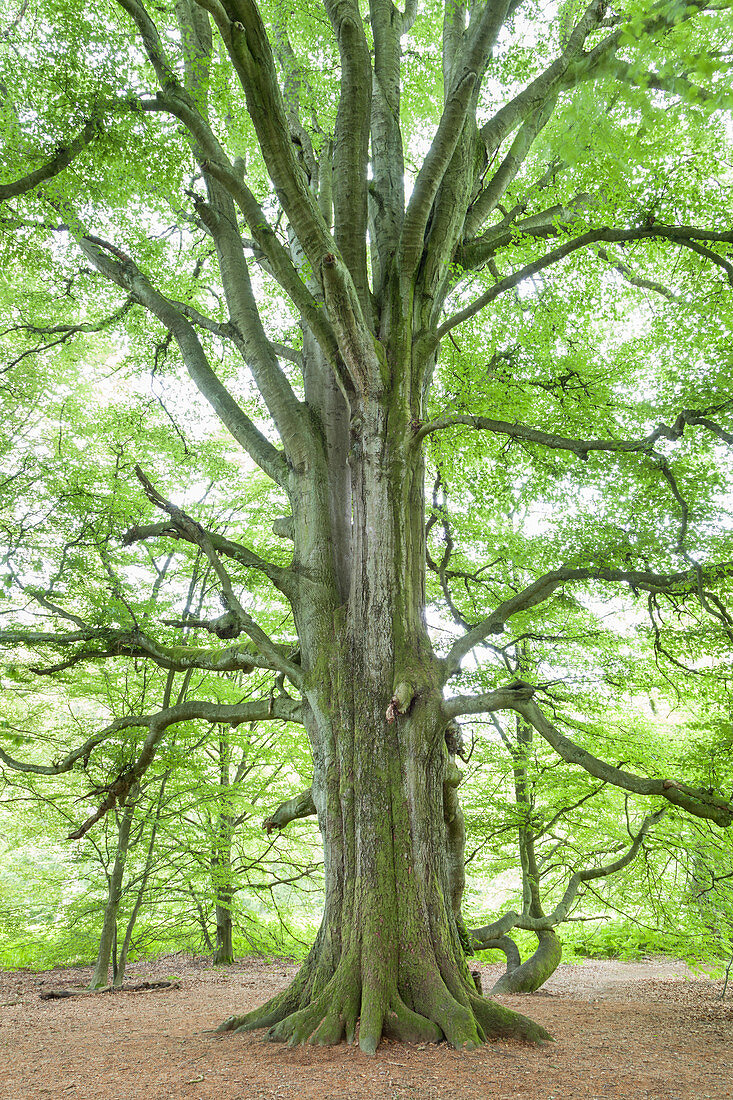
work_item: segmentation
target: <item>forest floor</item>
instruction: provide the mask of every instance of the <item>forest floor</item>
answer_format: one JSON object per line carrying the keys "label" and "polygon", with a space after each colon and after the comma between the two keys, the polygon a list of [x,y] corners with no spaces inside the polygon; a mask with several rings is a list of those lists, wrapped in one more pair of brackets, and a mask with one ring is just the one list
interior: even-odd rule
{"label": "forest floor", "polygon": [[[561,966],[542,992],[496,999],[544,1024],[557,1041],[540,1047],[509,1041],[493,1042],[474,1052],[458,1052],[443,1044],[419,1047],[383,1042],[372,1058],[351,1047],[293,1049],[265,1042],[261,1032],[247,1035],[215,1034],[210,1029],[229,1015],[251,1009],[286,985],[297,969],[288,961],[244,960],[229,968],[213,968],[208,961],[177,955],[130,966],[128,982],[176,978],[176,986],[161,990],[95,994],[60,1000],[40,1000],[42,991],[83,986],[92,974],[89,968],[0,972],[0,1097],[4,1100],[285,1100],[640,1100],[733,1100],[733,988],[721,1002],[722,983],[694,975],[683,963],[659,957],[632,964],[611,960]],[[485,990],[502,970],[497,966],[482,968]]]}

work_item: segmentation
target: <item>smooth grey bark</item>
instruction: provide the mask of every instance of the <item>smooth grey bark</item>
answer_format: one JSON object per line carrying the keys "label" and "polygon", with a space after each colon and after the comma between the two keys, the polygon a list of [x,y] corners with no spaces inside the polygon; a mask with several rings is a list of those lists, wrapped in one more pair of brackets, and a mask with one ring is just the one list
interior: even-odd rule
{"label": "smooth grey bark", "polygon": [[211,880],[214,897],[215,931],[215,946],[212,959],[215,965],[229,965],[234,962],[232,909],[234,890],[231,856],[234,830],[234,817],[230,806],[231,786],[230,764],[231,760],[231,747],[228,737],[220,736],[218,744],[218,765],[219,777],[218,802],[212,824]]}
{"label": "smooth grey bark", "polygon": [[115,943],[113,974],[113,983],[114,987],[120,987],[123,983],[132,937],[139,913],[142,907],[154,861],[155,849],[158,829],[163,806],[164,794],[170,772],[166,772],[161,781],[154,818],[148,843],[145,866],[135,889],[135,899],[132,910],[125,926],[125,932],[122,943],[118,951]]}
{"label": "smooth grey bark", "polygon": [[137,789],[133,790],[117,819],[117,841],[112,870],[108,877],[108,892],[94,971],[88,988],[95,989],[106,987],[109,981],[109,971],[116,945],[118,908],[121,896],[124,871],[129,849],[131,828],[136,807]]}
{"label": "smooth grey bark", "polygon": [[[543,921],[546,917],[542,903],[540,887],[540,876],[535,847],[535,837],[532,825],[532,796],[527,771],[527,761],[533,738],[532,728],[519,715],[515,722],[515,742],[505,741],[512,755],[515,801],[519,814],[518,843],[522,880],[523,912],[533,919]],[[511,959],[507,954],[507,972],[499,978],[493,987],[491,992],[531,993],[541,987],[561,963],[562,949],[560,941],[552,928],[537,930],[538,945],[534,953],[525,961],[510,968]],[[529,661],[528,643],[524,642],[518,662],[519,672],[527,674]]]}

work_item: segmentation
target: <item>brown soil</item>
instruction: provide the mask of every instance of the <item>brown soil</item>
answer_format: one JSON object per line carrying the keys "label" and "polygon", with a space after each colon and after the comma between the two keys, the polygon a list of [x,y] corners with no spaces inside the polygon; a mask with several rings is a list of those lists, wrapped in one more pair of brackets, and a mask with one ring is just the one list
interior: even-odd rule
{"label": "brown soil", "polygon": [[[288,962],[243,961],[228,969],[214,968],[204,960],[172,956],[130,967],[129,981],[179,978],[179,988],[41,1001],[39,994],[52,988],[79,987],[89,980],[90,969],[0,973],[0,1096],[5,1100],[74,1100],[417,1100],[699,1100],[733,1098],[733,988],[721,1002],[722,983],[696,977],[681,963],[661,958],[633,964],[598,960],[561,967],[542,992],[497,999],[545,1024],[557,1041],[539,1048],[505,1040],[465,1054],[445,1046],[409,1047],[383,1041],[373,1058],[351,1047],[291,1049],[263,1041],[262,1033],[218,1035],[208,1031],[224,1018],[255,1006],[288,983],[296,969]],[[483,967],[485,989],[498,974],[501,967]]]}

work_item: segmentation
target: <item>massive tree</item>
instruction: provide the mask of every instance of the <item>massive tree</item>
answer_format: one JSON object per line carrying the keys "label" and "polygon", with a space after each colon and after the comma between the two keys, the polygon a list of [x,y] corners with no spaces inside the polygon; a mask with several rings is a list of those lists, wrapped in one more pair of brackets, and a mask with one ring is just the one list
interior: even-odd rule
{"label": "massive tree", "polygon": [[[37,264],[32,294],[9,312],[14,371],[88,333],[122,332],[118,353],[178,361],[223,426],[288,507],[275,530],[293,546],[291,559],[253,549],[245,515],[222,534],[176,503],[174,470],[158,471],[142,425],[136,478],[159,517],[133,523],[124,541],[141,552],[156,539],[200,554],[216,578],[224,613],[193,624],[222,641],[210,646],[171,645],[172,627],[136,610],[118,577],[108,616],[85,617],[64,600],[60,569],[53,592],[10,575],[43,620],[29,627],[29,605],[3,633],[5,644],[63,654],[41,670],[57,675],[85,660],[151,661],[173,672],[271,670],[274,690],[262,699],[226,704],[190,693],[182,703],[115,722],[51,765],[0,755],[7,765],[56,774],[84,762],[101,741],[133,727],[144,732],[136,760],[115,778],[83,830],[129,795],[175,722],[300,721],[307,731],[313,758],[313,787],[270,824],[316,810],[325,849],[326,907],[315,945],[291,987],[260,1010],[225,1022],[228,1029],[269,1027],[272,1038],[323,1043],[355,1039],[371,1053],[382,1035],[470,1047],[496,1034],[542,1039],[545,1030],[479,996],[468,969],[460,910],[463,871],[456,719],[499,710],[515,712],[564,758],[603,781],[728,826],[733,808],[721,795],[668,776],[643,774],[593,754],[549,717],[540,684],[495,673],[495,687],[476,694],[460,669],[498,651],[491,641],[517,623],[526,633],[558,598],[570,610],[611,589],[648,602],[658,645],[666,606],[723,645],[732,635],[724,594],[730,572],[725,530],[705,523],[721,487],[711,473],[732,436],[723,359],[732,278],[725,120],[730,20],[726,0],[564,3],[548,13],[530,0],[431,3],[333,0],[294,7],[243,0],[50,0],[5,9],[7,54],[1,84],[7,152],[0,196],[10,270]],[[443,492],[447,478],[458,512],[471,506],[456,483],[466,436],[473,433],[495,470],[485,483],[501,512],[519,487],[531,498],[533,467],[544,471],[542,517],[555,536],[529,537],[524,585],[500,545],[484,545],[485,561],[456,560]],[[242,585],[253,571],[291,608],[292,620],[267,632]],[[460,628],[438,647],[426,625],[428,563]],[[580,500],[590,525],[580,543],[562,523]],[[618,479],[613,508],[594,528],[591,514]],[[437,489],[426,517],[426,462]],[[440,560],[428,543],[443,526]],[[55,272],[63,292],[43,298]]]}

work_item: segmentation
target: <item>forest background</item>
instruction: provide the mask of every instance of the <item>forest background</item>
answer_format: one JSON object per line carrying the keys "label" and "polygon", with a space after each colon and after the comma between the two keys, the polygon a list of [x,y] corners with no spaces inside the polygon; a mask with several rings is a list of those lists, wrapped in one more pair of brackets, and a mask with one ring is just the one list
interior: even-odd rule
{"label": "forest background", "polygon": [[[346,1035],[366,1011],[365,1049],[388,1027],[470,1045],[494,1024],[470,989],[465,950],[501,951],[510,983],[537,988],[567,952],[629,956],[660,950],[722,967],[733,951],[731,648],[731,242],[730,4],[520,4],[301,4],[50,2],[2,4],[4,177],[0,192],[3,239],[3,607],[0,963],[41,966],[97,958],[93,985],[122,979],[128,956],[201,949],[223,964],[244,950],[306,957],[316,976],[275,1026],[333,1039],[331,996],[345,996]],[[374,950],[374,913],[399,925],[400,905],[420,916],[397,957],[379,955],[386,981],[376,994],[361,966]],[[442,991],[417,994],[408,955],[418,941]],[[417,866],[414,900],[405,904],[402,837]],[[354,997],[338,986],[354,950],[361,960]],[[449,1035],[448,995],[467,1010]]]}

